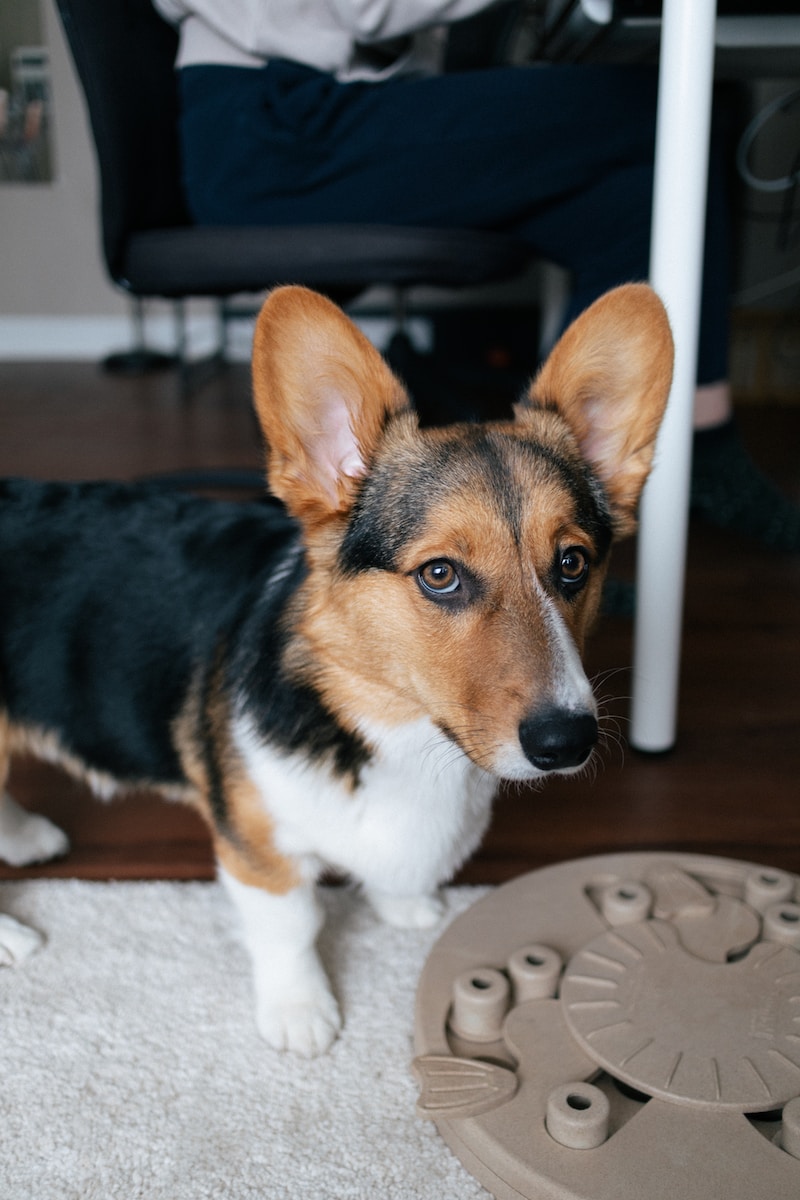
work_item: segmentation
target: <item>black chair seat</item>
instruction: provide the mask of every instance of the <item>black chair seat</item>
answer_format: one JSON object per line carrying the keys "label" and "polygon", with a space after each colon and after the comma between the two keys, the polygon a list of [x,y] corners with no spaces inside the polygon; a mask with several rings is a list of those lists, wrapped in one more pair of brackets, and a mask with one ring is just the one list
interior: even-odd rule
{"label": "black chair seat", "polygon": [[470,286],[517,276],[531,255],[524,245],[497,233],[410,227],[347,225],[312,225],[280,227],[191,226],[149,230],[129,235],[116,281],[136,294],[175,298],[190,295],[228,296],[238,292],[256,292],[281,283],[302,283],[319,289],[362,288],[373,282],[395,285],[409,285],[421,282],[450,287]]}
{"label": "black chair seat", "polygon": [[97,154],[101,186],[100,227],[104,257],[110,278],[137,301],[139,315],[143,298],[162,297],[176,302],[189,297],[214,297],[221,302],[240,293],[258,293],[282,283],[302,284],[324,291],[343,303],[376,284],[400,289],[422,284],[455,288],[505,280],[523,273],[532,257],[530,248],[512,237],[488,231],[355,224],[239,227],[193,225],[183,195],[178,135],[179,107],[174,62],[178,41],[177,32],[158,15],[149,0],[55,0],[85,96]]}

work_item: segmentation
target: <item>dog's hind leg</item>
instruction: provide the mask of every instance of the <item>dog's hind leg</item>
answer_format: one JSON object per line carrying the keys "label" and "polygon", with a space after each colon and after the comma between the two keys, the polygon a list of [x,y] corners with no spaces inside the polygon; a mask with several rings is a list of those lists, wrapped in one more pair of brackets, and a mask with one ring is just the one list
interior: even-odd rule
{"label": "dog's hind leg", "polygon": [[5,789],[10,765],[10,734],[8,721],[4,714],[0,712],[0,858],[13,866],[22,866],[51,859],[65,854],[69,848],[69,842],[63,831],[45,817],[28,812],[15,802]]}
{"label": "dog's hind leg", "polygon": [[[0,856],[19,866],[21,842],[31,843],[30,836],[22,835],[30,814],[24,813],[5,791],[10,759],[9,748],[8,724],[4,714],[0,711]],[[39,933],[6,914],[0,914],[0,966],[15,966],[27,959],[42,943],[43,939]],[[57,833],[61,833],[55,826],[50,826]]]}
{"label": "dog's hind leg", "polygon": [[65,833],[48,819],[38,814],[32,814],[18,805],[7,792],[3,791],[0,797],[0,858],[11,865],[18,867],[49,860],[66,854],[69,848],[69,842]]}
{"label": "dog's hind leg", "polygon": [[278,1050],[289,1050],[309,1058],[325,1053],[342,1027],[338,1006],[315,948],[316,939],[323,922],[323,913],[313,885],[301,883],[279,894],[244,882],[233,873],[236,867],[227,853],[225,867],[220,862],[219,875],[240,915],[246,944],[252,959],[256,997],[258,1030],[269,1045]]}
{"label": "dog's hind leg", "polygon": [[22,924],[14,918],[6,914],[0,914],[0,966],[15,966],[20,964],[41,946],[44,939],[36,930]]}

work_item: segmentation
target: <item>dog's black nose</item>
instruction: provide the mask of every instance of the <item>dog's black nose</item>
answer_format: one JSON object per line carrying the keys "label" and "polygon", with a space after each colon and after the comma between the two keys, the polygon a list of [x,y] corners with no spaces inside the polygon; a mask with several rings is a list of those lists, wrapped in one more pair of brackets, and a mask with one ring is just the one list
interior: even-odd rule
{"label": "dog's black nose", "polygon": [[552,707],[535,712],[519,726],[519,736],[522,749],[531,763],[541,771],[556,771],[578,766],[587,760],[597,740],[598,729],[596,717],[587,711],[575,711]]}

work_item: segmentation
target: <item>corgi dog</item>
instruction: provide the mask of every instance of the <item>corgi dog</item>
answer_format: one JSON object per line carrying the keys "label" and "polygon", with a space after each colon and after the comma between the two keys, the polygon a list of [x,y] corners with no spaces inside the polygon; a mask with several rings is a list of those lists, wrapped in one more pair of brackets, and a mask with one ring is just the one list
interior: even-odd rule
{"label": "corgi dog", "polygon": [[[258,318],[253,349],[253,399],[266,444],[269,496],[249,503],[218,501],[121,483],[0,483],[0,793],[14,752],[32,752],[83,776],[101,797],[144,785],[197,808],[210,826],[220,877],[239,913],[253,968],[258,1029],[271,1046],[310,1056],[326,1051],[340,1030],[340,1012],[314,947],[322,920],[314,882],[328,868],[358,881],[380,917],[398,926],[427,927],[442,913],[437,890],[476,848],[486,827],[497,780],[535,781],[583,770],[598,740],[597,708],[580,660],[585,637],[596,615],[611,543],[632,530],[671,381],[673,347],[665,309],[649,286],[633,283],[604,295],[566,330],[509,420],[421,429],[404,388],[362,333],[334,303],[302,287],[279,288],[268,296]],[[21,865],[66,852],[64,833],[2,794],[0,855]]]}

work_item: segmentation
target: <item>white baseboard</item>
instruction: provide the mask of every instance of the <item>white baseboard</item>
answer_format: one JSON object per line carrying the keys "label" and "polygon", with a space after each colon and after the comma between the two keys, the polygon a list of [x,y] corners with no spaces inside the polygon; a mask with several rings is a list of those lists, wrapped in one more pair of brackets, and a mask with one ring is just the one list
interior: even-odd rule
{"label": "white baseboard", "polygon": [[131,342],[131,323],[124,317],[50,317],[0,316],[0,360],[40,360],[53,359],[74,360],[99,358],[112,351],[121,349]]}
{"label": "white baseboard", "polygon": [[[0,361],[99,361],[111,354],[132,348],[135,339],[133,323],[126,315],[110,316],[0,316]],[[203,357],[216,347],[218,331],[215,315],[209,313],[188,313],[186,320],[187,352],[190,359]],[[174,318],[169,312],[146,315],[145,332],[147,348],[160,352],[173,353],[176,347],[176,328]],[[231,362],[249,362],[255,316],[245,313],[229,322],[227,334],[227,357]],[[384,348],[394,328],[392,319],[366,315],[357,317],[358,324],[377,346]],[[423,318],[414,317],[408,321],[408,331],[417,349],[428,350],[431,343],[430,323]]]}
{"label": "white baseboard", "polygon": [[[98,361],[110,354],[131,349],[135,337],[132,321],[125,315],[111,316],[0,316],[0,360],[45,360]],[[201,357],[216,346],[217,328],[213,315],[191,314],[187,318],[187,341],[189,358]],[[174,352],[176,345],[176,326],[171,314],[148,316],[145,323],[147,348],[163,352]],[[230,356],[245,361],[249,357],[251,333],[246,332],[243,337],[231,327]]]}

